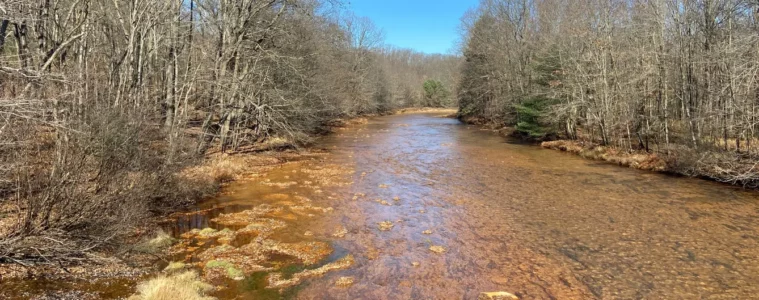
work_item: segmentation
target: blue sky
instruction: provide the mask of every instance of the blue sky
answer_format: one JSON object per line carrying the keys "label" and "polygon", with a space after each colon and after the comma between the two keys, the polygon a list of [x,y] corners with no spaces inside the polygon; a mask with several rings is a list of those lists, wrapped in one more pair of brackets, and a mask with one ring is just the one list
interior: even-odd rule
{"label": "blue sky", "polygon": [[468,9],[476,7],[478,0],[347,0],[348,6],[356,15],[370,18],[376,25],[384,31],[387,44],[405,48],[411,48],[418,51],[428,53],[447,53],[454,48],[455,43],[459,38],[459,27],[461,18]]}

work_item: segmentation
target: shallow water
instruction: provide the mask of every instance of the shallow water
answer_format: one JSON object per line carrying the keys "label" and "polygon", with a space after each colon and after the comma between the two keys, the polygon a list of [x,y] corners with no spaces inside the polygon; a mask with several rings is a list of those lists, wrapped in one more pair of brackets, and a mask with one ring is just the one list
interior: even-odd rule
{"label": "shallow water", "polygon": [[[254,205],[266,193],[295,193],[313,199],[318,205],[333,207],[333,212],[295,223],[279,237],[298,240],[303,230],[313,230],[315,236],[354,255],[357,262],[350,268],[308,280],[288,296],[300,299],[473,299],[483,291],[508,291],[526,299],[630,299],[634,298],[723,299],[754,298],[759,290],[759,205],[757,193],[706,181],[649,173],[586,160],[567,154],[510,141],[490,132],[431,114],[406,114],[372,119],[369,124],[352,127],[324,139],[320,145],[333,153],[292,169],[334,164],[351,170],[350,185],[323,188],[321,195],[295,186],[268,191],[255,184],[235,186],[214,204]],[[287,166],[269,173],[273,181],[299,180]],[[354,277],[354,284],[346,288],[334,285],[340,277]],[[331,237],[332,229],[344,226],[348,232],[343,238]],[[389,231],[381,231],[377,224],[388,220],[395,225]],[[431,251],[430,246],[442,246],[446,251],[441,254]]]}
{"label": "shallow water", "polygon": [[[263,192],[257,184],[235,185],[228,194],[209,205],[254,205],[266,193],[293,193],[310,198],[318,205],[333,207],[335,211],[294,223],[278,237],[298,241],[305,230],[356,257],[353,267],[308,280],[288,296],[301,299],[410,299],[473,299],[483,291],[508,291],[526,299],[630,299],[634,298],[671,299],[745,299],[755,297],[759,291],[759,198],[757,193],[706,181],[644,172],[586,160],[567,154],[513,142],[487,131],[432,114],[406,114],[373,119],[368,124],[348,128],[324,139],[319,145],[332,151],[328,156],[270,172],[271,181],[302,181],[292,170],[332,164],[348,169],[350,185],[325,187],[320,195],[296,186]],[[353,286],[341,287],[334,284],[341,277],[354,277]],[[331,236],[331,231],[344,225],[348,232],[342,239]],[[377,223],[391,221],[393,228],[382,232]],[[431,251],[430,246],[443,246],[444,254]]]}
{"label": "shallow water", "polygon": [[[223,299],[475,299],[480,292],[507,291],[526,299],[751,299],[759,293],[759,193],[706,181],[645,172],[587,160],[553,150],[546,150],[512,141],[485,130],[433,114],[405,114],[372,119],[368,124],[343,129],[319,142],[330,153],[282,164],[250,180],[231,184],[221,196],[200,204],[198,213],[182,216],[171,227],[177,236],[194,228],[226,228],[212,220],[223,214],[248,210],[262,205],[284,208],[266,216],[287,224],[267,237],[282,243],[325,242],[332,252],[316,264],[306,265],[289,255],[270,255],[270,263],[276,270],[252,274],[242,281],[223,281],[227,287],[214,295]],[[305,279],[299,286],[279,290],[267,288],[267,277],[276,272],[289,275],[333,262],[349,254],[356,258],[352,266]],[[352,286],[336,285],[341,276],[354,278]],[[244,237],[230,244],[236,247],[252,241]],[[379,222],[392,222],[390,230],[380,231]],[[306,199],[311,208],[305,212],[301,206]]]}

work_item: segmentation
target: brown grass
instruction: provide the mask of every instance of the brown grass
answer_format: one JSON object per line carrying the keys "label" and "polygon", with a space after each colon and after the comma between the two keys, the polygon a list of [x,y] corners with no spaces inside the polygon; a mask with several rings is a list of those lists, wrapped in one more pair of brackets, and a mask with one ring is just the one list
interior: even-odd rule
{"label": "brown grass", "polygon": [[561,140],[540,143],[543,148],[558,150],[576,154],[585,158],[589,159],[605,161],[614,163],[618,165],[637,169],[661,172],[667,170],[667,162],[656,154],[643,152],[627,152],[611,147],[607,147],[591,144],[584,144],[578,141]]}
{"label": "brown grass", "polygon": [[129,298],[129,300],[172,300],[176,299],[191,300],[209,300],[214,298],[206,295],[213,290],[213,286],[202,282],[196,272],[192,271],[185,272],[169,276],[163,275],[139,284],[137,288],[137,293]]}
{"label": "brown grass", "polygon": [[274,156],[262,155],[250,155],[242,154],[238,155],[222,154],[214,154],[207,157],[204,163],[200,165],[187,168],[180,172],[181,176],[192,180],[219,183],[223,183],[238,180],[245,176],[255,172],[261,170],[261,167],[268,166],[280,163],[282,161]]}
{"label": "brown grass", "polygon": [[449,118],[455,118],[458,114],[458,110],[455,108],[446,108],[424,107],[419,108],[408,108],[400,109],[393,111],[393,114],[402,114],[425,113],[431,113],[440,114],[440,117]]}

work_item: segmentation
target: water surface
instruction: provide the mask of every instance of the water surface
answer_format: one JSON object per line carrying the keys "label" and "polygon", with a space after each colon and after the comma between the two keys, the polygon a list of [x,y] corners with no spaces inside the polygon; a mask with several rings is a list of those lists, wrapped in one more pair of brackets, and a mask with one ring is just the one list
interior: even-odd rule
{"label": "water surface", "polygon": [[[309,198],[315,206],[333,208],[329,212],[289,218],[289,226],[273,236],[288,243],[304,240],[326,241],[341,254],[350,253],[355,257],[354,266],[305,281],[299,288],[271,296],[305,299],[475,299],[480,292],[507,291],[528,299],[749,299],[759,294],[759,209],[757,193],[711,182],[644,172],[582,159],[571,155],[518,143],[479,128],[433,114],[405,114],[372,119],[368,124],[351,127],[323,139],[319,144],[331,154],[275,167],[262,180],[235,184],[224,195],[200,206],[218,211],[235,211],[283,199],[267,195],[282,194]],[[255,298],[266,285],[239,286],[217,296],[227,298]],[[321,184],[318,179],[323,173],[302,174],[301,170],[328,168],[339,168],[340,184]],[[182,219],[181,231],[211,225],[206,217]],[[334,284],[340,277],[353,277],[354,283],[347,287]],[[382,232],[377,224],[391,221],[392,229]],[[343,228],[348,232],[342,236],[332,233]]]}

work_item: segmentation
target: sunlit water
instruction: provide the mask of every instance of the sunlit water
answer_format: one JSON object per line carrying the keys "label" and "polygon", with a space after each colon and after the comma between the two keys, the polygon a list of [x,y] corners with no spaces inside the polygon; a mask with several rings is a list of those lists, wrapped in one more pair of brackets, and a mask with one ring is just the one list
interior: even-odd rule
{"label": "sunlit water", "polygon": [[[325,138],[317,144],[330,153],[276,166],[259,179],[238,182],[225,189],[224,195],[204,202],[197,208],[204,212],[183,216],[172,226],[175,236],[194,228],[224,228],[210,220],[222,213],[237,212],[264,204],[275,205],[306,198],[316,207],[333,209],[300,215],[286,210],[273,217],[288,222],[270,238],[287,243],[314,241],[328,242],[334,251],[319,266],[351,253],[356,261],[350,268],[329,272],[324,276],[307,279],[297,287],[280,290],[266,289],[266,273],[257,273],[215,294],[219,298],[256,299],[268,298],[329,299],[475,299],[480,292],[507,291],[526,299],[750,299],[759,296],[759,198],[757,193],[707,181],[649,173],[582,159],[568,154],[511,141],[493,133],[433,114],[406,114],[372,119],[368,124],[350,127]],[[324,183],[317,180],[322,174],[305,170],[341,170]],[[282,260],[283,269],[303,270],[304,266],[292,267],[292,258],[272,257]],[[334,284],[342,277],[353,277],[354,283],[348,287]],[[392,222],[391,230],[380,231],[379,222]],[[244,239],[231,243],[237,246],[251,241]],[[344,227],[347,234],[334,235]]]}
{"label": "sunlit water", "polygon": [[[527,299],[647,298],[651,299],[698,298],[732,299],[756,297],[759,286],[759,234],[757,193],[701,180],[666,176],[585,160],[563,153],[509,141],[493,133],[432,114],[409,114],[378,118],[326,138],[319,144],[332,154],[307,164],[334,164],[353,170],[348,186],[326,188],[318,196],[292,186],[276,192],[293,192],[312,198],[318,205],[333,207],[335,211],[298,225],[286,235],[295,240],[307,229],[356,257],[355,266],[307,281],[297,289],[296,298],[309,299],[337,298],[342,299],[473,299],[482,291],[508,291]],[[275,192],[237,186],[219,201],[255,205],[261,193]],[[351,287],[337,287],[334,282],[344,275],[356,279]],[[342,225],[349,231],[343,238],[330,237],[331,232]],[[393,221],[393,229],[380,232],[378,222]],[[431,251],[430,246],[442,246],[446,251],[442,254]],[[274,169],[269,178],[281,178]],[[285,166],[281,174],[293,173]]]}

